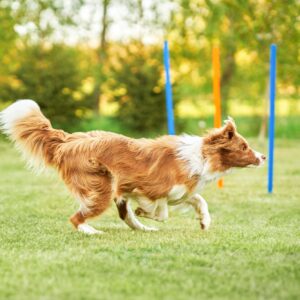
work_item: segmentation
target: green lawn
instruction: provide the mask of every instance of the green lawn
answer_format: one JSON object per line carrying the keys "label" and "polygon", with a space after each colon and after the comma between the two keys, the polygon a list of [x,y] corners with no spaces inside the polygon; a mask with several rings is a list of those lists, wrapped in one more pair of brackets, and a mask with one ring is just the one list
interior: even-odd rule
{"label": "green lawn", "polygon": [[[132,231],[119,220],[114,205],[100,218],[91,222],[106,233],[100,236],[88,236],[75,232],[67,220],[77,206],[57,176],[34,175],[26,169],[18,153],[8,143],[0,142],[0,299],[164,299],[300,299],[300,144],[291,140],[286,142],[278,141],[276,157],[275,191],[273,195],[266,194],[266,178],[267,168],[238,170],[227,176],[223,190],[218,190],[215,183],[209,184],[202,194],[208,202],[212,218],[212,228],[207,232],[202,232],[193,212],[171,212],[169,221],[164,224],[143,220],[144,223],[157,225],[161,231],[146,233]],[[257,149],[266,152],[266,146],[261,146]]]}

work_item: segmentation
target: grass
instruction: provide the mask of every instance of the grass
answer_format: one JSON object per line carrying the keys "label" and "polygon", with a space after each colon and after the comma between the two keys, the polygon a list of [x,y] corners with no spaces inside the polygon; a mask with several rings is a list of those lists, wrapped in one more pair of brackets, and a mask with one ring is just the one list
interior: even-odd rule
{"label": "grass", "polygon": [[[299,228],[300,202],[300,163],[299,159],[300,145],[295,141],[277,141],[276,160],[275,193],[271,195],[266,194],[266,168],[238,170],[226,177],[224,189],[218,190],[215,183],[208,186],[202,194],[208,201],[213,223],[209,232],[202,232],[192,210],[185,213],[172,211],[169,221],[165,224],[154,224],[161,228],[159,232],[144,233],[132,231],[124,225],[118,217],[114,205],[102,217],[92,222],[94,226],[106,232],[103,236],[87,236],[73,231],[67,220],[77,207],[67,191],[56,175],[50,177],[33,175],[26,169],[18,154],[8,143],[0,141],[0,299],[107,299],[111,300],[118,299],[299,299],[300,295],[300,235]],[[265,151],[265,145],[258,145],[258,150]],[[144,223],[151,224],[156,222],[143,220]]]}

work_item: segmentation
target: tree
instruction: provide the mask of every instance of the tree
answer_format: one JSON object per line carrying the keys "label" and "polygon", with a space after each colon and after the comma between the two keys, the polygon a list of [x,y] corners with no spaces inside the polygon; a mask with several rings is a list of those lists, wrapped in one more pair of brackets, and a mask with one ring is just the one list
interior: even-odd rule
{"label": "tree", "polygon": [[[300,84],[299,73],[296,69],[300,58],[295,43],[300,40],[300,36],[298,22],[300,7],[299,1],[293,0],[286,2],[276,0],[272,1],[262,1],[258,4],[255,0],[246,1],[242,0],[228,0],[218,1],[206,0],[198,1],[174,0],[177,5],[172,14],[169,30],[169,36],[179,48],[175,54],[180,62],[185,58],[196,64],[200,74],[205,74],[211,70],[211,49],[214,44],[218,44],[221,48],[222,98],[222,108],[224,114],[228,114],[230,99],[235,98],[244,99],[254,106],[264,97],[268,82],[269,47],[271,43],[278,43],[278,84],[291,85],[295,87]],[[198,91],[207,92],[207,81],[203,81],[202,86],[198,86]],[[239,59],[240,53],[247,57],[247,64]],[[294,88],[294,97],[298,89]]]}
{"label": "tree", "polygon": [[163,73],[162,64],[162,56],[161,49],[144,45],[139,42],[132,42],[121,49],[117,58],[117,63],[112,68],[112,88],[114,92],[114,99],[119,105],[118,116],[126,126],[134,130],[143,132],[149,130],[159,130],[163,128],[166,122],[165,107],[165,100],[163,82],[161,79]]}
{"label": "tree", "polygon": [[83,77],[82,73],[78,66],[79,55],[74,49],[61,45],[54,45],[49,48],[38,45],[26,48],[20,55],[20,63],[15,73],[15,79],[18,83],[12,87],[5,87],[10,90],[11,100],[29,98],[36,100],[47,117],[48,117],[55,123],[63,126],[67,128],[72,126],[78,117],[82,116],[86,110],[87,95],[81,89]]}
{"label": "tree", "polygon": [[4,54],[6,54],[9,50],[15,40],[17,36],[16,32],[14,30],[14,20],[12,16],[11,9],[8,7],[4,6],[4,7],[0,5],[0,25],[1,23],[0,30],[0,38],[1,36],[0,43],[0,59],[2,59]]}
{"label": "tree", "polygon": [[100,35],[100,41],[99,46],[97,50],[97,62],[95,66],[94,65],[95,71],[95,82],[93,96],[93,109],[96,114],[100,113],[99,112],[99,102],[101,91],[101,84],[105,79],[104,64],[106,64],[107,52],[107,33],[109,25],[108,11],[111,0],[102,0],[102,15]]}

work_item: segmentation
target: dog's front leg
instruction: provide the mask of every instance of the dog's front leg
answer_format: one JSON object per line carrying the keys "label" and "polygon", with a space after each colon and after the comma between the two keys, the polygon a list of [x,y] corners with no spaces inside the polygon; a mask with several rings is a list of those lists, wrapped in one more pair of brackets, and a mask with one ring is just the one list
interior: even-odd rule
{"label": "dog's front leg", "polygon": [[128,199],[124,197],[120,197],[115,200],[117,208],[118,208],[120,218],[131,228],[135,230],[150,231],[157,231],[158,229],[153,227],[149,227],[142,224],[136,217],[131,207],[130,203],[130,199]]}
{"label": "dog's front leg", "polygon": [[165,199],[160,199],[162,200],[158,200],[158,204],[157,208],[155,212],[155,219],[158,221],[164,222],[165,221],[168,219],[168,207],[167,200]]}
{"label": "dog's front leg", "polygon": [[145,205],[145,202],[138,201],[138,202],[140,206],[135,210],[135,214],[140,217],[148,218],[152,219],[156,221],[163,222],[167,220],[168,218],[168,209],[167,200],[165,199],[159,199],[154,202],[148,199],[148,203],[152,205]]}
{"label": "dog's front leg", "polygon": [[158,203],[157,201],[153,201],[144,197],[140,196],[141,197],[136,197],[135,201],[136,200],[138,204],[138,208],[135,211],[135,215],[141,217],[153,219],[155,219],[155,213],[157,209]]}
{"label": "dog's front leg", "polygon": [[194,208],[198,217],[199,217],[200,221],[201,229],[206,230],[209,228],[211,221],[210,215],[208,210],[208,206],[204,198],[198,194],[195,194],[192,198],[188,200],[188,204],[189,202]]}

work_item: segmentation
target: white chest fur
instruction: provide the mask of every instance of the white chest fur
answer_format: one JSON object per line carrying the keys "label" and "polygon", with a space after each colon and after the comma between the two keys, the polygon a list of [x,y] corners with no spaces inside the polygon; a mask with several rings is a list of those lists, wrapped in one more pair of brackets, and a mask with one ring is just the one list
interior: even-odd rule
{"label": "white chest fur", "polygon": [[204,164],[204,160],[202,156],[202,149],[203,139],[199,137],[195,136],[185,135],[183,135],[178,138],[177,155],[179,159],[184,161],[189,172],[190,176],[197,175],[201,174],[203,170]]}

